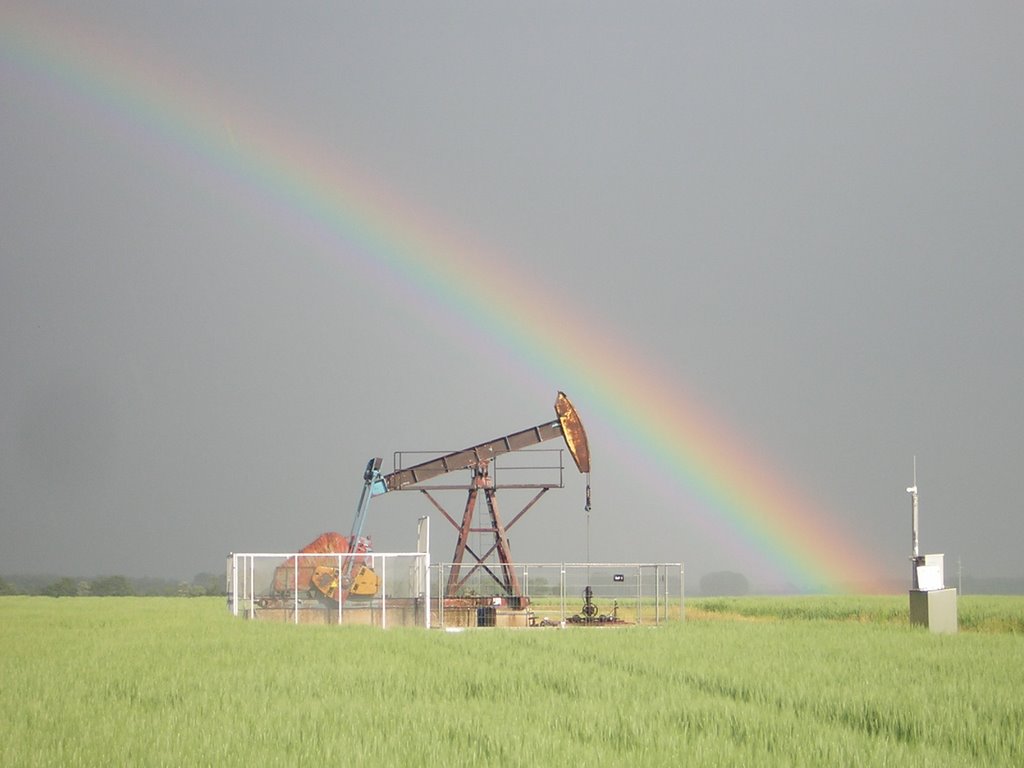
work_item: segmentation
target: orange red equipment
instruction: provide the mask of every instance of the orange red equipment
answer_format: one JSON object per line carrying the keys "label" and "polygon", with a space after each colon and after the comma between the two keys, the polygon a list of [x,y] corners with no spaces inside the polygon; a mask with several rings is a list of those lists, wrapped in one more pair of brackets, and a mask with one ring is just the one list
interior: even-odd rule
{"label": "orange red equipment", "polygon": [[[281,597],[290,597],[296,594],[314,597],[321,595],[333,602],[343,601],[350,595],[375,595],[379,588],[379,580],[368,564],[369,557],[356,557],[350,567],[344,563],[349,558],[343,558],[343,569],[339,570],[339,559],[336,555],[350,553],[348,539],[336,532],[325,532],[300,550],[300,554],[323,554],[323,557],[300,557],[296,564],[296,557],[290,557],[274,570],[273,593]],[[360,537],[354,554],[364,555],[373,549],[368,537]]]}

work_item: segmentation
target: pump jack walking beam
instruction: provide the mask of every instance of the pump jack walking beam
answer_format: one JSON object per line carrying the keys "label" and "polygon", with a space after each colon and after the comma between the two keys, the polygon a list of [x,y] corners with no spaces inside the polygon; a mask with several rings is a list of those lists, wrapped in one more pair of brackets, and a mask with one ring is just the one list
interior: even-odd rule
{"label": "pump jack walking beam", "polygon": [[401,490],[453,471],[473,468],[497,456],[526,448],[559,437],[564,437],[580,473],[590,472],[590,456],[585,432],[575,409],[564,393],[559,392],[555,404],[556,420],[548,422],[418,464],[412,467],[394,471],[382,478],[388,490]]}

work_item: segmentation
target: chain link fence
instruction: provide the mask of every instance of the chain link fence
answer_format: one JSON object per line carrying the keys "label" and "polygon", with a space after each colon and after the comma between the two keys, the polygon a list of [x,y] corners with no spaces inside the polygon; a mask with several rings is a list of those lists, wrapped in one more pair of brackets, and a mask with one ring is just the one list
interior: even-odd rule
{"label": "chain link fence", "polygon": [[[685,619],[684,592],[684,569],[681,563],[642,564],[638,563],[535,563],[515,565],[515,569],[523,594],[520,598],[495,593],[495,580],[481,567],[463,584],[457,596],[442,599],[435,597],[431,603],[432,623],[441,626],[536,626],[660,624]],[[450,564],[438,564],[431,567],[431,595],[443,595],[454,567]]]}
{"label": "chain link fence", "polygon": [[229,556],[227,562],[228,605],[233,614],[250,619],[322,624],[364,624],[385,628],[389,626],[430,626],[429,595],[429,555],[422,553],[359,553],[355,554],[317,553],[237,553]]}
{"label": "chain link fence", "polygon": [[655,625],[685,619],[684,569],[682,563],[533,563],[514,566],[522,594],[515,597],[497,593],[496,581],[482,567],[465,579],[457,595],[444,597],[454,566],[450,564],[431,565],[426,553],[235,553],[227,558],[228,605],[233,614],[244,618],[308,624],[360,624],[380,627],[411,626],[455,628],[494,626],[514,627]]}

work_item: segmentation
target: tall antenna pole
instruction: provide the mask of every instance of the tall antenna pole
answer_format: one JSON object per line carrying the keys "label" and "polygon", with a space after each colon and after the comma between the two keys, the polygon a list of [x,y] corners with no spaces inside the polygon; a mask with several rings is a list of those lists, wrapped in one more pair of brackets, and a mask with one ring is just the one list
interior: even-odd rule
{"label": "tall antenna pole", "polygon": [[916,571],[917,559],[919,556],[919,513],[918,492],[916,478],[916,456],[915,454],[913,468],[913,485],[907,488],[907,492],[911,494],[912,506],[912,585],[916,590],[917,586]]}
{"label": "tall antenna pole", "polygon": [[919,513],[918,492],[916,478],[916,456],[914,456],[913,463],[913,486],[906,489],[911,494],[912,500],[912,553],[915,558],[919,556]]}

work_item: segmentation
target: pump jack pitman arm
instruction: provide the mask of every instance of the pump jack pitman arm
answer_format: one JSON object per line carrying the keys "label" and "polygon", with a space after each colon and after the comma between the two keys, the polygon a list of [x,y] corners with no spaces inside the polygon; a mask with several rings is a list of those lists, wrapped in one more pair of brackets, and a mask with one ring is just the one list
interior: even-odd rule
{"label": "pump jack pitman arm", "polygon": [[349,552],[355,552],[361,535],[371,497],[384,493],[388,490],[381,480],[380,467],[382,463],[382,458],[374,458],[369,460],[364,473],[364,485],[360,497],[349,538]]}

